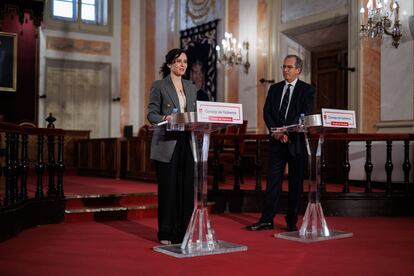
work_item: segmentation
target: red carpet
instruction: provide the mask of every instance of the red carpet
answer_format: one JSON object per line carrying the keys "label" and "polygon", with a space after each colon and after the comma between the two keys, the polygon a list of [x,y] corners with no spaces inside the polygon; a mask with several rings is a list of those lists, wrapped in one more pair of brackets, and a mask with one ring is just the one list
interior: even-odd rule
{"label": "red carpet", "polygon": [[[0,244],[0,276],[27,275],[229,275],[394,275],[414,275],[414,218],[386,218],[382,217],[360,218],[328,217],[327,221],[330,229],[354,232],[354,237],[308,244],[274,238],[272,234],[284,231],[283,216],[276,216],[276,230],[253,232],[245,230],[245,226],[256,221],[259,215],[244,213],[239,214],[212,215],[211,217],[218,239],[248,246],[248,251],[235,253],[180,259],[152,251],[152,247],[158,245],[156,238],[156,218],[150,218],[114,221],[66,223],[57,225],[45,225],[25,230],[15,237]],[[82,177],[69,172],[65,176],[65,192],[67,196],[74,195],[156,192],[156,184],[125,180],[116,180],[108,178]],[[253,189],[255,181],[249,180],[240,187]],[[232,186],[230,177],[221,187]],[[35,187],[32,182],[28,188],[32,194]],[[47,183],[45,179],[45,192]]]}
{"label": "red carpet", "polygon": [[[246,177],[243,184],[240,184],[240,190],[254,190],[256,185],[256,178]],[[226,181],[219,183],[219,189],[225,189],[229,190],[233,189],[234,183],[234,178],[231,176],[226,176]],[[326,192],[342,192],[343,188],[343,184],[326,183]],[[364,192],[365,187],[358,187],[349,185],[350,192]],[[309,181],[305,179],[304,186],[304,192],[309,191]],[[286,178],[283,182],[283,191],[288,191],[288,183]],[[264,191],[266,188],[266,179],[264,176],[262,179],[262,190]],[[212,182],[213,180],[211,176],[209,179],[209,188],[212,188]],[[372,192],[383,192],[384,190],[374,188]]]}
{"label": "red carpet", "polygon": [[[66,196],[80,195],[111,194],[134,193],[155,192],[157,191],[157,187],[156,183],[139,181],[120,179],[98,177],[78,176],[75,170],[71,169],[64,172],[64,192]],[[29,196],[34,196],[36,189],[36,177],[33,171],[31,172],[28,179],[28,188]],[[48,180],[46,176],[43,178],[44,192],[47,191]]]}
{"label": "red carpet", "polygon": [[[75,169],[66,169],[64,176],[64,191],[66,196],[83,195],[110,194],[134,193],[153,192],[157,192],[157,185],[153,182],[146,182],[135,180],[116,179],[110,178],[96,177],[78,176]],[[29,173],[27,189],[30,197],[33,197],[36,190],[36,176],[33,170]],[[245,177],[245,182],[239,186],[243,190],[254,190],[256,183],[254,178]],[[232,176],[226,176],[226,182],[220,182],[219,185],[220,189],[233,189],[234,181]],[[326,187],[328,192],[341,192],[343,186],[338,184],[327,184]],[[350,192],[364,192],[364,187],[354,187],[350,186]],[[44,176],[43,181],[43,189],[46,194],[48,182],[47,176]],[[264,177],[262,180],[262,189],[265,190],[266,186],[266,181]],[[283,184],[283,190],[287,192],[287,181],[285,180]],[[213,179],[212,176],[209,176],[209,188],[211,188]],[[4,197],[4,191],[0,189],[0,200]],[[304,191],[308,191],[308,185],[305,181],[304,187]]]}
{"label": "red carpet", "polygon": [[152,247],[158,245],[156,241],[156,219],[144,219],[131,221],[91,222],[41,226],[23,231],[18,236],[0,244],[0,275],[128,275],[414,275],[414,218],[349,218],[327,217],[328,224],[331,229],[354,232],[354,237],[308,244],[273,238],[274,233],[283,231],[283,216],[276,216],[276,230],[252,232],[243,229],[245,225],[256,221],[258,214],[212,215],[213,226],[219,239],[249,246],[248,251],[244,252],[180,259],[152,251]]}

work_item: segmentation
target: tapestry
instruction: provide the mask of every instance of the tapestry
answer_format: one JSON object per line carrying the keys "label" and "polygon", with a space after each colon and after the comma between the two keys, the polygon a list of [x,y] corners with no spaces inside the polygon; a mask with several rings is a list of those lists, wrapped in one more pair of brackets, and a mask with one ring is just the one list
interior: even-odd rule
{"label": "tapestry", "polygon": [[184,30],[180,32],[180,40],[181,48],[186,50],[188,58],[188,67],[185,78],[191,80],[196,86],[198,90],[198,100],[215,101],[216,97],[217,69],[216,65],[217,61],[217,56],[215,48],[217,44],[217,31],[218,19],[189,29]]}

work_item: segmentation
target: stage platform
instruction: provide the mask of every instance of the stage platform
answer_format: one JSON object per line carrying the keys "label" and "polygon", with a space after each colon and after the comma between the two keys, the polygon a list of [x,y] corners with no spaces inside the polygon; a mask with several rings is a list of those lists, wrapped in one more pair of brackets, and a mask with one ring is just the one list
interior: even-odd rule
{"label": "stage platform", "polygon": [[[211,214],[211,220],[218,239],[247,246],[250,250],[221,255],[222,254],[179,259],[154,251],[153,247],[158,245],[156,212],[152,212],[150,216],[122,216],[102,220],[97,218],[73,221],[27,229],[10,239],[0,243],[0,275],[202,275],[310,275],[408,275],[414,275],[414,234],[414,217],[341,217],[325,216],[330,228],[354,233],[351,238],[324,241],[317,243],[304,243],[283,239],[275,239],[274,235],[287,231],[282,213],[275,218],[275,229],[255,232],[247,231],[244,227],[258,220],[260,214],[247,212],[237,213]],[[153,183],[106,178],[78,176],[70,170],[65,174],[64,185],[65,193],[68,198],[79,199],[72,204],[85,204],[85,198],[95,198],[99,196],[117,204],[135,202],[137,195],[149,204],[155,204],[157,185]],[[111,200],[122,195],[133,197],[123,201]],[[29,187],[29,194],[34,192],[33,178]]]}

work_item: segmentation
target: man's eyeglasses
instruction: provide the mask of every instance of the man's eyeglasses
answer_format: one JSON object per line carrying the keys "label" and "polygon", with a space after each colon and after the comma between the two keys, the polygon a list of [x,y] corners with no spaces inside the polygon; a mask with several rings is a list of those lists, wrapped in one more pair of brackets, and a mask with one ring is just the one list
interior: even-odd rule
{"label": "man's eyeglasses", "polygon": [[281,68],[282,70],[287,69],[289,71],[293,69],[294,68],[298,68],[296,67],[291,65],[285,66],[287,65],[285,65],[281,66]]}

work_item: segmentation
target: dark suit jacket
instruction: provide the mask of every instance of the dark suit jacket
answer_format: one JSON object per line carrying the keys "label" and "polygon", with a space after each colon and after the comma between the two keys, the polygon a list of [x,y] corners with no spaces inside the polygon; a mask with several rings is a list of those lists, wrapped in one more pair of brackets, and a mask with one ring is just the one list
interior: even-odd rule
{"label": "dark suit jacket", "polygon": [[[166,78],[154,82],[151,89],[148,107],[148,112],[147,117],[150,123],[160,123],[165,115],[170,115],[175,107],[179,109],[179,100],[170,76],[169,74]],[[173,153],[177,142],[177,132],[167,132],[163,126],[154,131],[151,144],[151,152],[150,157],[151,159],[163,162],[170,162]],[[190,81],[182,79],[183,86],[186,96],[186,112],[194,112],[196,108],[197,94],[197,90],[194,84]]]}
{"label": "dark suit jacket", "polygon": [[[310,85],[300,80],[298,80],[294,88],[289,107],[286,119],[286,125],[297,124],[302,113],[306,116],[312,114],[314,109],[315,88]],[[275,127],[282,127],[279,121],[279,107],[282,99],[283,89],[285,85],[285,81],[282,81],[270,86],[263,111],[264,120],[268,129]],[[290,143],[289,144],[289,151],[293,154],[304,153],[305,148],[304,137],[302,134],[292,133],[289,136]],[[283,144],[272,138],[270,145],[277,148]]]}

